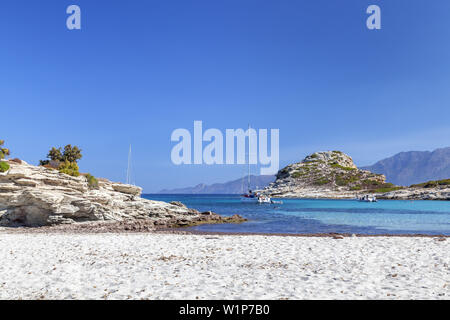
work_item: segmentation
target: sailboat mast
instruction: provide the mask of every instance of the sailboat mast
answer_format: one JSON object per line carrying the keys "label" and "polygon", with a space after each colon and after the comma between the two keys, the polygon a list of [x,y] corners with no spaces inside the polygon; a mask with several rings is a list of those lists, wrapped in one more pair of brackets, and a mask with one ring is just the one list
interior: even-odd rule
{"label": "sailboat mast", "polygon": [[248,190],[251,190],[250,185],[250,154],[251,148],[250,146],[251,142],[250,127],[250,123],[248,126],[248,136],[249,140],[248,147],[249,147],[248,154],[248,180]]}
{"label": "sailboat mast", "polygon": [[126,179],[126,184],[131,184],[131,156],[132,148],[131,150],[131,145],[130,143],[128,158],[127,174]]}

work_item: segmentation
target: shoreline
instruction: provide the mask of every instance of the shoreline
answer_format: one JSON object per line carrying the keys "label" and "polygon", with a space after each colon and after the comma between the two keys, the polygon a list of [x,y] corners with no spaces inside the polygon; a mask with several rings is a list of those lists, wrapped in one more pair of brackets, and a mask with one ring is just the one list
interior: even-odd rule
{"label": "shoreline", "polygon": [[[281,196],[276,196],[270,195],[272,199],[281,200],[338,200],[357,201],[356,197],[345,197],[347,196],[339,197],[303,197]],[[443,199],[439,198],[428,198],[424,199],[418,198],[384,198],[382,193],[363,193],[359,195],[371,194],[369,195],[375,195],[378,200],[389,201],[421,201],[440,202],[438,201],[446,202],[450,202],[450,198]],[[175,196],[173,197],[180,196],[228,196],[239,197],[241,194],[142,194],[142,196]],[[261,189],[257,192],[263,192]]]}
{"label": "shoreline", "polygon": [[75,235],[110,234],[145,234],[162,235],[166,234],[175,235],[212,236],[242,236],[281,237],[310,238],[330,238],[334,239],[353,238],[380,238],[384,237],[395,238],[437,238],[446,240],[450,235],[440,234],[391,234],[387,233],[373,234],[363,234],[357,233],[353,234],[347,233],[269,233],[243,232],[222,232],[194,230],[189,227],[185,228],[181,227],[175,228],[160,228],[152,229],[148,228],[144,225],[140,224],[138,229],[128,228],[131,225],[123,225],[111,222],[94,223],[90,222],[68,225],[64,225],[37,227],[0,227],[0,236],[3,234],[71,234]]}
{"label": "shoreline", "polygon": [[407,237],[418,238],[450,238],[450,235],[443,235],[413,234],[360,234],[338,233],[270,233],[263,233],[225,232],[216,232],[193,230],[156,230],[155,233],[166,234],[196,235],[226,236],[248,236],[279,237],[285,237],[328,238],[337,238],[335,237],[351,238],[358,237],[356,238],[381,237],[399,237],[403,238]]}

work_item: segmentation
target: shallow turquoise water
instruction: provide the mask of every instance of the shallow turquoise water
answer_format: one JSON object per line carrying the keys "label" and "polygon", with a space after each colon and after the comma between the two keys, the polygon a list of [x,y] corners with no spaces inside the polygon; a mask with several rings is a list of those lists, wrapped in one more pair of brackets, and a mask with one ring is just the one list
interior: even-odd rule
{"label": "shallow turquoise water", "polygon": [[239,196],[231,195],[144,195],[145,198],[164,201],[180,201],[191,207],[201,211],[213,211],[225,215],[239,214],[250,220],[244,224],[205,225],[195,227],[195,230],[226,232],[277,233],[328,233],[332,232],[345,233],[374,234],[437,234],[450,235],[450,201],[419,201],[381,200],[376,203],[367,203],[350,200],[325,200],[307,199],[303,200],[283,199],[283,204],[264,204],[242,203]]}

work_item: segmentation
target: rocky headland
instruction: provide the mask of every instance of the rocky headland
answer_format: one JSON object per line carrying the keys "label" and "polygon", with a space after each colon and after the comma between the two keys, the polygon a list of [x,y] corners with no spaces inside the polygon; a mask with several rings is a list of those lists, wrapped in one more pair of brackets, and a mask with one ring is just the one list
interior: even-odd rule
{"label": "rocky headland", "polygon": [[[434,186],[426,186],[428,183],[417,185],[413,185],[413,186],[385,193],[379,195],[378,198],[382,199],[399,200],[443,200],[450,201],[450,181],[446,180],[441,181],[430,181]],[[434,182],[438,182],[435,185]],[[438,183],[441,182],[441,184]]]}
{"label": "rocky headland", "polygon": [[450,185],[437,183],[433,185],[425,184],[408,187],[397,186],[386,181],[386,176],[357,168],[351,157],[340,151],[326,151],[324,152],[317,152],[308,156],[300,162],[289,165],[279,171],[274,182],[260,192],[262,192],[276,198],[324,198],[337,199],[354,198],[368,194],[375,195],[380,199],[441,200],[450,200]]}
{"label": "rocky headland", "polygon": [[167,203],[159,201],[154,201],[141,198],[142,189],[136,186],[112,182],[105,179],[98,179],[98,185],[92,187],[85,176],[74,177],[46,167],[30,165],[20,160],[8,161],[10,167],[8,171],[0,173],[0,226],[14,227],[19,226],[33,227],[54,225],[71,224],[83,222],[116,222],[116,228],[121,227],[125,230],[134,230],[139,231],[160,228],[189,226],[206,223],[238,223],[246,220],[237,215],[230,217],[223,217],[212,212],[201,212],[188,208],[184,204],[177,202]]}

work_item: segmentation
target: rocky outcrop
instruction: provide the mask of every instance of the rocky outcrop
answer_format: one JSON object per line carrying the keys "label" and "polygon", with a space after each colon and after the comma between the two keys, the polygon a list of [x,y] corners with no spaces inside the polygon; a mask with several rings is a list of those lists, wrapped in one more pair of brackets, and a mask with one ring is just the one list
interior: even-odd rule
{"label": "rocky outcrop", "polygon": [[289,165],[278,172],[276,181],[261,191],[273,197],[290,198],[323,198],[338,199],[353,198],[368,194],[376,195],[379,199],[434,200],[450,200],[450,185],[444,185],[430,185],[431,183],[413,186],[408,188],[396,186],[390,183],[386,183],[385,175],[376,174],[366,170],[357,169],[351,157],[339,151],[328,151],[326,152],[318,152],[308,156],[301,162]]}
{"label": "rocky outcrop", "polygon": [[450,187],[421,188],[417,188],[411,187],[413,188],[406,188],[377,195],[379,199],[400,200],[445,200],[450,201]]}
{"label": "rocky outcrop", "polygon": [[200,223],[237,222],[245,221],[240,217],[232,219],[221,217],[213,213],[203,214],[196,210],[190,209],[180,203],[168,203],[143,199],[140,197],[142,189],[136,186],[114,183],[104,179],[99,179],[98,189],[91,189],[85,176],[75,177],[60,173],[56,170],[42,167],[32,166],[23,161],[19,162],[9,161],[10,169],[6,172],[0,174],[0,226],[40,226],[90,221],[128,221],[145,220],[147,225],[172,227],[195,225]]}
{"label": "rocky outcrop", "polygon": [[359,194],[371,192],[384,188],[393,188],[394,186],[385,182],[385,176],[373,173],[369,171],[358,169],[354,163],[351,157],[339,151],[328,151],[324,152],[317,152],[308,156],[301,162],[289,165],[278,172],[276,181],[265,188],[263,192],[269,194],[274,197],[318,198],[352,198]]}

